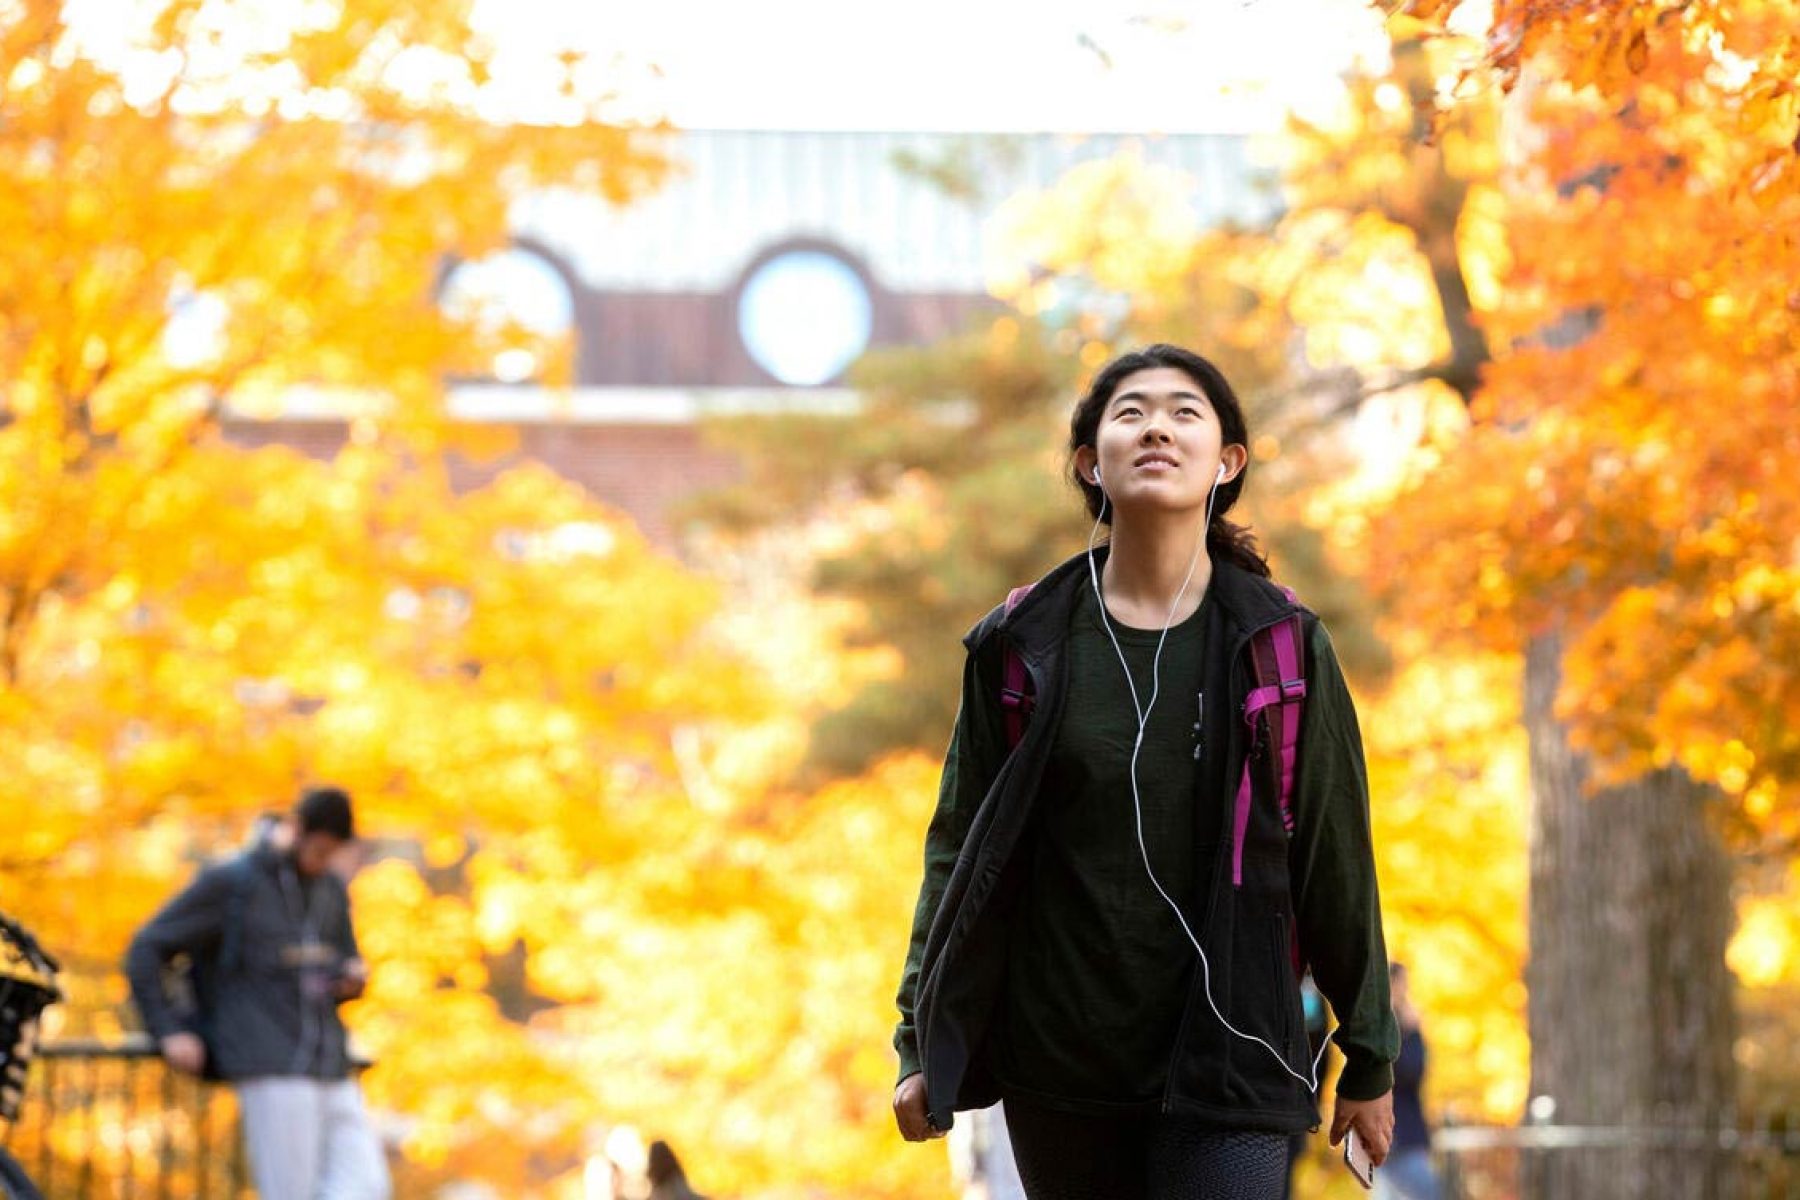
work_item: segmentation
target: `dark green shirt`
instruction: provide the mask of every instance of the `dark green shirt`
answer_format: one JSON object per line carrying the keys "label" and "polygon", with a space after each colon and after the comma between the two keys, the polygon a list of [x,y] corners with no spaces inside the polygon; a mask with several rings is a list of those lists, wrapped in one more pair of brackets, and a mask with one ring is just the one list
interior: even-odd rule
{"label": "dark green shirt", "polygon": [[[1073,614],[1068,645],[1068,697],[1043,776],[1026,846],[1029,877],[1011,944],[998,1074],[1007,1087],[1039,1097],[1100,1107],[1159,1104],[1196,960],[1191,943],[1156,885],[1181,904],[1191,927],[1198,927],[1194,900],[1206,893],[1212,859],[1197,852],[1202,840],[1217,840],[1222,821],[1216,786],[1201,788],[1201,677],[1210,604],[1170,630],[1162,647],[1157,690],[1136,767],[1138,805],[1134,806],[1130,763],[1139,723],[1119,655],[1100,620],[1100,606],[1091,589],[1083,589]],[[1111,622],[1141,703],[1150,704],[1159,631],[1133,629]]]}

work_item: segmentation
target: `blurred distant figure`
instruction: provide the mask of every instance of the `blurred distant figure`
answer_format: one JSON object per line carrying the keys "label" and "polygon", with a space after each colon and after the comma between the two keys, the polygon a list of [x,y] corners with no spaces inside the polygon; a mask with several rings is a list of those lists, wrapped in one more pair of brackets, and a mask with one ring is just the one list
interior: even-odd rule
{"label": "blurred distant figure", "polygon": [[707,1200],[690,1186],[680,1163],[669,1144],[661,1139],[650,1143],[647,1156],[646,1176],[652,1185],[648,1200]]}
{"label": "blurred distant figure", "polygon": [[1394,1066],[1394,1100],[1395,1132],[1389,1158],[1376,1175],[1375,1195],[1382,1200],[1438,1200],[1439,1189],[1430,1158],[1430,1132],[1424,1116],[1421,1095],[1427,1056],[1418,1013],[1410,999],[1407,971],[1403,964],[1395,962],[1390,965],[1390,994],[1402,1037],[1400,1055]]}
{"label": "blurred distant figure", "polygon": [[[313,788],[304,793],[292,814],[278,827],[262,827],[249,848],[230,860],[207,867],[137,933],[127,954],[126,971],[145,1026],[174,1070],[230,1081],[236,1088],[251,1168],[261,1200],[388,1200],[390,1185],[384,1157],[367,1119],[359,1086],[353,1078],[338,1004],[361,995],[368,975],[353,934],[345,868],[355,837],[350,796],[338,788]],[[165,989],[165,969],[185,956],[194,999],[191,1013],[181,1010]]]}

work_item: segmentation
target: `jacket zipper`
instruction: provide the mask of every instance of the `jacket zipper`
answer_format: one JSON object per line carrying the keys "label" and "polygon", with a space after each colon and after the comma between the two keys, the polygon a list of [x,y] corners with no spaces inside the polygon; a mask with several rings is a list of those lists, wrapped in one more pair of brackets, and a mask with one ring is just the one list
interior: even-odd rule
{"label": "jacket zipper", "polygon": [[1205,714],[1204,705],[1204,688],[1196,692],[1197,706],[1197,718],[1194,726],[1195,742],[1193,758],[1196,763],[1202,761],[1206,744],[1204,725]]}

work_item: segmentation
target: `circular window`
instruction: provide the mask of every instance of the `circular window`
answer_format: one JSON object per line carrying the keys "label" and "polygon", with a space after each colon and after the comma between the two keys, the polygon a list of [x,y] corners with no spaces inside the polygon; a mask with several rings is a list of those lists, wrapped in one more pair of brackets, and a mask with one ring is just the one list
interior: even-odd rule
{"label": "circular window", "polygon": [[815,386],[836,378],[869,346],[873,328],[873,302],[864,280],[846,260],[822,250],[794,250],[777,255],[756,268],[739,294],[738,321],[742,342],[755,362],[777,380],[794,386]]}
{"label": "circular window", "polygon": [[542,373],[543,343],[565,338],[573,327],[573,298],[565,278],[539,254],[513,248],[479,260],[457,264],[445,281],[442,293],[443,308],[452,318],[472,324],[479,332],[505,340],[509,331],[525,334],[518,344],[505,344],[495,350],[490,367],[493,377],[503,382],[520,382]]}

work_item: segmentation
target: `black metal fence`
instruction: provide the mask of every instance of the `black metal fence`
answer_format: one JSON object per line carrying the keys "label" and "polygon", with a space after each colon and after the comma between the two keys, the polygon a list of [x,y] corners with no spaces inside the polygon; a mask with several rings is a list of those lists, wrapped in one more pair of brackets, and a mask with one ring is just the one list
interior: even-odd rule
{"label": "black metal fence", "polygon": [[17,1121],[9,1130],[0,1125],[6,1147],[49,1200],[243,1200],[254,1195],[249,1185],[234,1098],[229,1088],[201,1082],[166,1068],[150,1038],[139,1035],[116,1042],[76,1039],[42,1045],[33,1063]]}
{"label": "black metal fence", "polygon": [[1636,1200],[1800,1200],[1800,1110],[1772,1110],[1751,1114],[1726,1113],[1707,1127],[1654,1122],[1614,1127],[1531,1124],[1514,1127],[1448,1126],[1433,1136],[1444,1200],[1592,1200],[1596,1197],[1630,1197]]}

